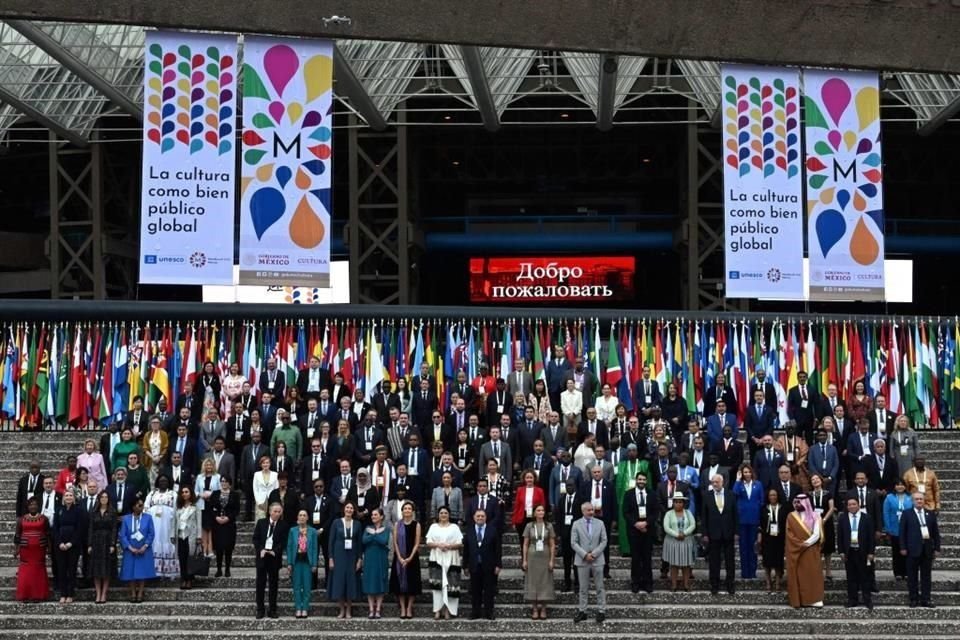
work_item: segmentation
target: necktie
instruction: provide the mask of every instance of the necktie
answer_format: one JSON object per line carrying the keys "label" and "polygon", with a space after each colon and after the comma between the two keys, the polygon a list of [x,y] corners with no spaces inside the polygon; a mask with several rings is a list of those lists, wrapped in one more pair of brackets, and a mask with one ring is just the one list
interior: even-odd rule
{"label": "necktie", "polygon": [[283,471],[283,462],[284,462],[283,458],[279,458],[278,461],[278,473]]}
{"label": "necktie", "polygon": [[587,518],[589,519],[586,519],[586,525],[588,537],[592,537],[592,519]]}
{"label": "necktie", "polygon": [[49,494],[45,494],[44,503],[44,509],[42,510],[47,511],[49,508],[49,504],[50,496]]}
{"label": "necktie", "polygon": [[314,457],[314,470],[319,470],[319,465],[320,457],[317,453]]}
{"label": "necktie", "polygon": [[182,437],[178,439],[178,445],[177,450],[181,455],[182,457],[184,450],[184,437],[183,439]]}
{"label": "necktie", "polygon": [[494,443],[494,457],[499,458],[500,456],[500,449],[499,442]]}
{"label": "necktie", "polygon": [[600,481],[596,481],[598,482],[595,482],[595,489],[594,496],[596,499],[600,499],[601,495]]}
{"label": "necktie", "polygon": [[87,509],[88,511],[92,510],[95,500],[95,496],[89,496],[88,498],[87,505]]}
{"label": "necktie", "polygon": [[804,385],[802,388],[801,386],[801,395],[804,400],[808,399],[807,398],[807,395],[806,388]]}
{"label": "necktie", "polygon": [[823,458],[825,463],[826,453],[826,446],[825,444],[821,444],[821,449]]}
{"label": "necktie", "polygon": [[783,486],[784,494],[786,498],[790,498],[790,492],[789,483],[784,481]]}
{"label": "necktie", "polygon": [[486,500],[486,496],[482,496],[480,502],[480,509],[481,511],[485,511]]}
{"label": "necktie", "polygon": [[342,482],[342,486],[345,488],[349,489],[350,483],[350,477],[348,476],[343,476]]}
{"label": "necktie", "polygon": [[268,533],[267,537],[268,539],[273,537],[274,531],[275,526],[273,522],[271,521],[268,527]]}
{"label": "necktie", "polygon": [[122,506],[123,501],[124,487],[122,483],[118,487],[118,500],[121,504]]}
{"label": "necktie", "polygon": [[482,526],[478,526],[477,529],[477,535],[478,543],[482,544],[484,528]]}
{"label": "necktie", "polygon": [[860,503],[861,507],[865,505],[865,489],[861,487],[860,492]]}
{"label": "necktie", "polygon": [[767,458],[768,462],[772,462],[772,451],[771,449],[767,449]]}
{"label": "necktie", "polygon": [[925,513],[921,510],[917,510],[918,519],[919,519],[921,527],[922,527],[926,526],[925,517]]}
{"label": "necktie", "polygon": [[858,529],[858,514],[854,514],[853,517],[851,527],[851,531],[857,531]]}

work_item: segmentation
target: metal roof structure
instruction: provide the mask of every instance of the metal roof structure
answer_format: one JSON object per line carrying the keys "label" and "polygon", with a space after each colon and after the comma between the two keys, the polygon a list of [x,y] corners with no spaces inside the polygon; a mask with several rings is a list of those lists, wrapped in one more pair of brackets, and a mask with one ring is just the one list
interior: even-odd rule
{"label": "metal roof structure", "polygon": [[[594,123],[603,130],[619,125],[689,122],[688,102],[696,103],[698,119],[712,120],[720,98],[719,64],[715,62],[663,59],[595,53],[367,40],[339,40],[335,52],[336,113],[358,115],[358,123],[378,129],[401,121],[407,125],[481,125],[492,131],[507,125]],[[77,145],[85,145],[95,131],[109,129],[121,139],[139,140],[138,122],[142,117],[142,55],[144,27],[12,20],[0,23],[0,141],[37,140],[36,131],[51,131]],[[914,123],[923,134],[954,118],[960,107],[960,76],[897,72],[883,75],[885,99],[880,111],[886,121]],[[340,116],[337,126],[347,126],[349,120]]]}

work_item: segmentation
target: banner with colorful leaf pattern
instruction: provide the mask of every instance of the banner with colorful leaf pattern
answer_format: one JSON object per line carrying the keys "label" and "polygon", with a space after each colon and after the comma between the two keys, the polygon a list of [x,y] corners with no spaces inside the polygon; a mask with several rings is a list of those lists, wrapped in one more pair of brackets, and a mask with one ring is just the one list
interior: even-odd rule
{"label": "banner with colorful leaf pattern", "polygon": [[332,148],[332,41],[250,37],[244,42],[243,152],[241,186],[240,284],[263,284],[329,287]]}
{"label": "banner with colorful leaf pattern", "polygon": [[725,265],[727,297],[756,297],[790,299],[803,299],[803,233],[799,111],[799,71],[795,69],[733,65],[723,65],[721,72],[723,87],[722,103],[725,211]]}
{"label": "banner with colorful leaf pattern", "polygon": [[174,32],[152,31],[145,34],[144,111],[140,253],[140,282],[159,284],[231,284],[234,247],[232,230],[235,216],[236,111],[237,37]]}

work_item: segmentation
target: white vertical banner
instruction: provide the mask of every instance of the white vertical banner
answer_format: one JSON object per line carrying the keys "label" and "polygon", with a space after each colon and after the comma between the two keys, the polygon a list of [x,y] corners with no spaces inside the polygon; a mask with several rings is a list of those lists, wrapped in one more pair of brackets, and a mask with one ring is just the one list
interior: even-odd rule
{"label": "white vertical banner", "polygon": [[804,70],[808,246],[810,262],[810,299],[863,300],[876,301],[884,299],[884,214],[883,206],[879,76],[877,72],[822,70]]}
{"label": "white vertical banner", "polygon": [[721,70],[722,84],[721,108],[722,120],[725,220],[724,224],[726,289],[726,297],[761,297],[799,300],[804,296],[802,272],[803,258],[802,181],[800,150],[799,70],[794,69],[736,65],[723,65]]}
{"label": "white vertical banner", "polygon": [[243,150],[241,194],[240,261],[240,284],[329,287],[332,149],[332,41],[249,37],[244,42]]}
{"label": "white vertical banner", "polygon": [[234,246],[232,231],[235,219],[236,107],[237,37],[175,32],[151,31],[145,35],[144,112],[139,282],[158,284],[231,284]]}

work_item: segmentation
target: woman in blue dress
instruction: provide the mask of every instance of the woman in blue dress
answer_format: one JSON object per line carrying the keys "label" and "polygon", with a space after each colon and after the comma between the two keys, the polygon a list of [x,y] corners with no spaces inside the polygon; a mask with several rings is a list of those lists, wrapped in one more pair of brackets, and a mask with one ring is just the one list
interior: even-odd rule
{"label": "woman in blue dress", "polygon": [[382,510],[378,507],[370,511],[371,524],[365,528],[362,536],[363,552],[363,565],[362,582],[363,592],[367,595],[369,611],[368,618],[372,619],[381,618],[381,614],[383,599],[389,585],[388,562],[388,551],[390,543],[390,532],[385,525],[385,518]]}
{"label": "woman in blue dress", "polygon": [[343,505],[343,517],[335,520],[331,523],[328,545],[328,570],[327,597],[329,601],[338,601],[338,619],[351,619],[352,602],[361,592],[359,576],[362,568],[361,541],[362,524],[354,518],[356,508],[352,503],[348,502]]}
{"label": "woman in blue dress", "polygon": [[310,604],[313,572],[317,569],[318,555],[318,538],[316,529],[308,524],[308,511],[300,509],[297,516],[297,525],[289,530],[286,546],[286,555],[288,572],[291,576],[296,612],[295,618],[307,618]]}
{"label": "woman in blue dress", "polygon": [[132,512],[122,518],[119,536],[119,543],[123,554],[120,580],[130,582],[131,597],[130,602],[135,603],[142,603],[145,580],[156,578],[152,546],[155,534],[152,517],[144,512],[144,500],[138,497],[133,505]]}

